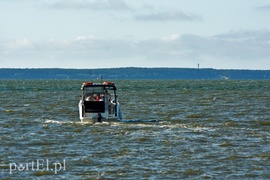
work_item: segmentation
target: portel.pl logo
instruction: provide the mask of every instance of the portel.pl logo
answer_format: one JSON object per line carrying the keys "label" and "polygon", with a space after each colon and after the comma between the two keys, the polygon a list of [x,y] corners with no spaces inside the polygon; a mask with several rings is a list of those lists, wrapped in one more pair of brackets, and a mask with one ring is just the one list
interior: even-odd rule
{"label": "portel.pl logo", "polygon": [[12,162],[13,163],[9,163],[9,174],[12,174],[16,172],[29,171],[39,171],[41,172],[46,171],[50,171],[55,173],[53,174],[57,174],[61,171],[65,171],[66,169],[66,160],[64,159],[63,161],[59,162],[52,162],[48,159],[36,159],[36,160],[29,162],[21,163],[23,162],[18,163]]}

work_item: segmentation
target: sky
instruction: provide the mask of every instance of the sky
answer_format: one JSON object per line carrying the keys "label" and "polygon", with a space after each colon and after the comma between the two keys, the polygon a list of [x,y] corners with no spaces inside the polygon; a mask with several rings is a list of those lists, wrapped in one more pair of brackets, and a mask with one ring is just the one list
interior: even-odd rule
{"label": "sky", "polygon": [[126,67],[165,67],[188,68],[204,68],[227,69],[251,69],[270,70],[270,12],[270,0],[228,0],[224,1],[210,0],[0,0],[0,68],[103,68]]}

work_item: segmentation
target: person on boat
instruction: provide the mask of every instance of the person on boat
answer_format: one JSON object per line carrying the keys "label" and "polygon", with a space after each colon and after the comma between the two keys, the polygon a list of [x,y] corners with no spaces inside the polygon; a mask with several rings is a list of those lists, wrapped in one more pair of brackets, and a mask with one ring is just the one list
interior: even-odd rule
{"label": "person on boat", "polygon": [[105,90],[104,93],[104,97],[105,101],[110,102],[111,98],[111,97],[107,90]]}
{"label": "person on boat", "polygon": [[94,94],[92,98],[92,101],[100,101],[100,98],[98,94]]}
{"label": "person on boat", "polygon": [[106,110],[108,110],[109,115],[111,112],[111,104],[110,100],[111,102],[111,97],[107,90],[105,90],[104,93],[105,109]]}
{"label": "person on boat", "polygon": [[100,96],[98,95],[96,95],[95,99],[96,101],[100,101]]}

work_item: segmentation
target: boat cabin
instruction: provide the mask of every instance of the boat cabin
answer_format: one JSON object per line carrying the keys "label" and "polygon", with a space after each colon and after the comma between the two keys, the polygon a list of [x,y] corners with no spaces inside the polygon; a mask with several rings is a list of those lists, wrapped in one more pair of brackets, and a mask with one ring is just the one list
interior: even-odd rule
{"label": "boat cabin", "polygon": [[84,84],[83,82],[81,89],[82,89],[82,93],[81,98],[79,105],[80,111],[80,116],[81,120],[90,117],[94,119],[97,118],[99,122],[101,120],[99,119],[119,118],[120,105],[119,105],[116,92],[116,88],[115,84],[111,82],[95,83],[89,82],[85,82]]}

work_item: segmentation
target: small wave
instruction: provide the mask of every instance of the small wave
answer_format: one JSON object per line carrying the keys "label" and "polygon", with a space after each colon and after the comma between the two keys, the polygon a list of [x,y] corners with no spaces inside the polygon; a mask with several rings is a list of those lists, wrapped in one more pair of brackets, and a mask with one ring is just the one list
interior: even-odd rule
{"label": "small wave", "polygon": [[125,120],[109,121],[104,120],[101,122],[96,122],[91,120],[89,121],[80,122],[82,121],[80,121],[74,123],[85,124],[91,124],[100,125],[104,125],[109,124],[109,125],[117,123],[157,123],[161,121],[159,120],[136,120],[132,119],[134,120]]}
{"label": "small wave", "polygon": [[129,123],[157,123],[160,121],[158,120],[121,120],[118,122]]}
{"label": "small wave", "polygon": [[75,122],[69,121],[65,121],[51,120],[47,120],[43,123],[47,123],[60,124],[70,124]]}
{"label": "small wave", "polygon": [[95,122],[95,124],[93,121],[89,121],[81,122],[80,120],[76,121],[63,121],[57,120],[49,119],[47,120],[43,123],[48,124],[61,124],[59,125],[66,124],[71,124],[78,125],[76,124],[81,125],[88,125],[99,124],[101,125],[110,124],[109,122],[105,122],[99,123]]}

